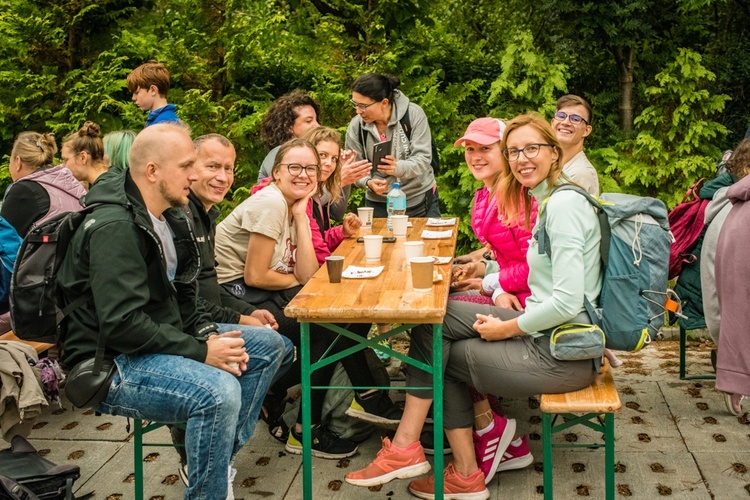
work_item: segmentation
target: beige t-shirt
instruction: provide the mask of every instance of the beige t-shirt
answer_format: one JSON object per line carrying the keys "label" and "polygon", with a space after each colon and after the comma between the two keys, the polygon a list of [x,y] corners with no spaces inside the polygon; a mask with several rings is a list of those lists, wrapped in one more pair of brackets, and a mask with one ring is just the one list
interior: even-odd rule
{"label": "beige t-shirt", "polygon": [[563,166],[563,172],[574,182],[585,189],[586,191],[595,196],[599,196],[600,192],[599,185],[598,174],[595,168],[590,162],[583,151],[580,151]]}
{"label": "beige t-shirt", "polygon": [[273,254],[269,268],[279,273],[288,274],[293,273],[296,259],[296,229],[293,221],[290,221],[289,207],[281,192],[275,184],[270,184],[237,206],[217,227],[215,243],[215,251],[217,263],[217,275],[219,283],[225,283],[243,277],[250,233],[262,234],[276,241]]}

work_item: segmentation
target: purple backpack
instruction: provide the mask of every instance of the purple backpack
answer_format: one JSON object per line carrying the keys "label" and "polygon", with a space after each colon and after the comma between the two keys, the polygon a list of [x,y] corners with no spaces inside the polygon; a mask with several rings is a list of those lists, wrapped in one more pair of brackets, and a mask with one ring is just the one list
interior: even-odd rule
{"label": "purple backpack", "polygon": [[698,194],[701,186],[706,179],[702,178],[688,190],[681,203],[669,212],[668,216],[670,228],[674,238],[670,251],[670,256],[668,278],[672,279],[677,277],[681,272],[684,263],[689,263],[695,260],[696,256],[691,253],[704,228],[704,219],[705,209],[711,200],[701,199]]}

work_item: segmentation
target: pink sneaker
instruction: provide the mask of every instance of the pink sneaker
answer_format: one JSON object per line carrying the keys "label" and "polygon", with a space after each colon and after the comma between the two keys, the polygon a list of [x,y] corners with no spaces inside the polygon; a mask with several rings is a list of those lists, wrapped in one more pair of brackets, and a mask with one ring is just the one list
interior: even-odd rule
{"label": "pink sneaker", "polygon": [[521,436],[521,444],[517,446],[509,445],[504,454],[497,468],[496,472],[525,468],[533,463],[533,457],[529,449],[527,436]]}
{"label": "pink sneaker", "polygon": [[474,448],[478,466],[485,476],[485,484],[488,484],[494,476],[506,450],[513,439],[516,428],[516,422],[512,419],[509,420],[496,414],[493,412],[494,427],[491,431],[481,436],[473,431]]}

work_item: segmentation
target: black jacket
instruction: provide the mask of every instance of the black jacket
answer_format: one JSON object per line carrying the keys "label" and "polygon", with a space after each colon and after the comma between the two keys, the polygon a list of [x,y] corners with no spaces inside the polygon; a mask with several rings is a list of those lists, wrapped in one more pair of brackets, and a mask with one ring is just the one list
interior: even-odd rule
{"label": "black jacket", "polygon": [[197,280],[198,284],[198,300],[209,313],[214,321],[222,323],[238,324],[241,315],[251,315],[256,309],[253,305],[236,298],[219,285],[215,268],[216,264],[214,251],[215,243],[215,222],[220,215],[219,210],[214,206],[207,212],[204,206],[197,196],[191,191],[188,205],[185,209],[192,223],[196,241],[198,245],[201,261],[201,266]]}
{"label": "black jacket", "polygon": [[155,232],[140,192],[127,171],[116,169],[103,174],[83,198],[83,205],[100,204],[86,218],[73,237],[58,275],[58,283],[66,305],[83,294],[91,293],[93,298],[73,312],[67,319],[68,332],[63,351],[63,361],[69,367],[94,356],[99,335],[106,335],[106,352],[110,357],[117,354],[156,353],[178,355],[204,362],[207,354],[206,340],[209,333],[216,333],[217,327],[197,300],[196,278],[200,267],[198,249],[185,211],[179,208],[167,210],[164,214],[173,232],[179,267],[173,283],[169,281],[160,240]]}

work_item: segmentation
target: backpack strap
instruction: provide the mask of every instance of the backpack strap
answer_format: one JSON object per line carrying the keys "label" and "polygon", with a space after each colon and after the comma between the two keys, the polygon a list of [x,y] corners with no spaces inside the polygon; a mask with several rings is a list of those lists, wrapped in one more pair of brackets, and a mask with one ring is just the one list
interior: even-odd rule
{"label": "backpack strap", "polygon": [[[549,196],[540,204],[539,217],[537,223],[539,228],[534,236],[538,243],[538,254],[546,254],[551,260],[551,242],[546,227],[547,213],[546,208],[549,201],[553,194],[560,191],[574,191],[582,195],[593,207],[597,209],[597,218],[599,222],[601,232],[600,249],[600,255],[602,262],[602,275],[608,264],[610,245],[611,229],[609,220],[601,202],[581,187],[571,184],[564,184],[553,189]],[[602,329],[601,318],[591,302],[584,296],[584,307],[591,320]]]}
{"label": "backpack strap", "polygon": [[408,103],[406,112],[400,121],[400,124],[408,141],[411,141],[411,125],[409,113],[409,108],[411,103]]}
{"label": "backpack strap", "polygon": [[604,269],[608,264],[610,245],[611,229],[607,215],[600,201],[589,193],[584,189],[578,186],[570,184],[564,184],[553,189],[548,197],[542,201],[538,224],[539,228],[534,237],[538,242],[539,255],[546,253],[551,260],[551,246],[549,236],[546,229],[546,225],[547,215],[546,206],[553,194],[560,191],[574,191],[582,195],[593,207],[597,209],[597,216],[601,230],[600,251],[603,267]]}

